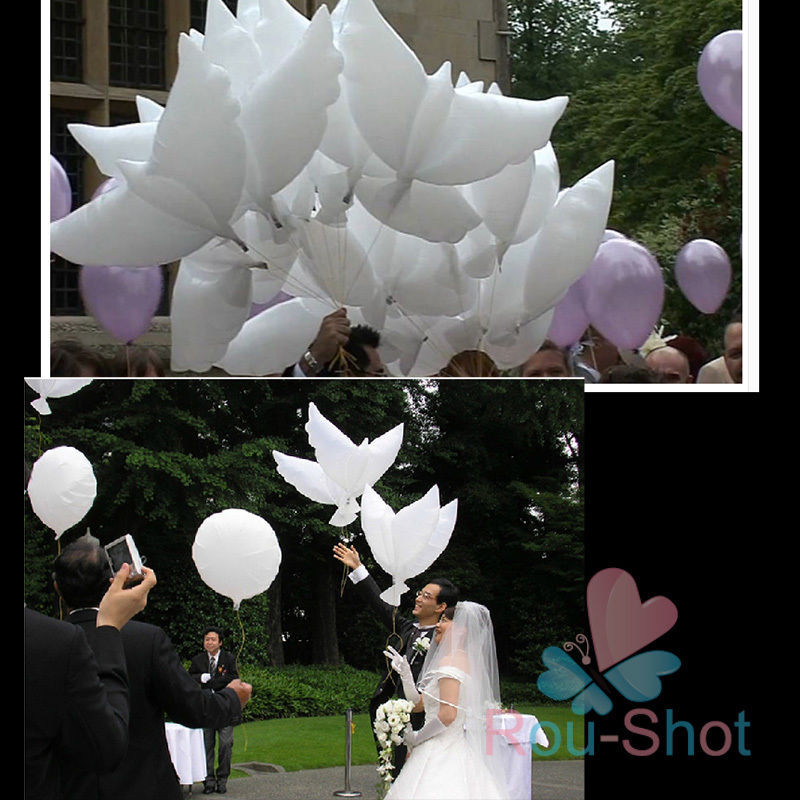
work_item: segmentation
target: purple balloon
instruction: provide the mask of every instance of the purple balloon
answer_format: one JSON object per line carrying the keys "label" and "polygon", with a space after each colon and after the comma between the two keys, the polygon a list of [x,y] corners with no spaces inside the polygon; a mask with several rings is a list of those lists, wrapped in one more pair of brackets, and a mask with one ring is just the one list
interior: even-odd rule
{"label": "purple balloon", "polygon": [[697,73],[698,84],[703,97],[714,113],[726,122],[741,131],[742,127],[742,30],[732,30],[720,34],[712,39],[705,47],[698,62]]}
{"label": "purple balloon", "polygon": [[51,154],[50,159],[50,221],[53,222],[62,218],[70,213],[72,205],[72,193],[68,177],[63,167]]}
{"label": "purple balloon", "polygon": [[560,347],[569,347],[578,342],[583,333],[589,325],[589,318],[584,305],[582,279],[572,284],[563,298],[555,307],[551,324],[546,337]]}
{"label": "purple balloon", "polygon": [[642,345],[651,333],[659,318],[663,305],[665,288],[662,273],[657,261],[647,249],[632,240],[624,239],[612,239],[600,245],[593,261],[584,277],[583,287],[586,311],[593,326],[607,339],[621,349],[635,349]]}
{"label": "purple balloon", "polygon": [[268,309],[283,302],[293,299],[293,296],[280,291],[266,303],[252,303],[248,319],[251,318]]}
{"label": "purple balloon", "polygon": [[103,329],[121,343],[128,344],[146,332],[158,307],[163,289],[163,279],[161,267],[155,266],[143,267],[83,266],[80,271],[79,286],[85,305]]}
{"label": "purple balloon", "polygon": [[730,288],[732,273],[730,261],[724,249],[713,241],[705,239],[696,239],[686,244],[677,255],[674,272],[678,285],[688,300],[701,312],[711,314],[717,311],[722,304]]}

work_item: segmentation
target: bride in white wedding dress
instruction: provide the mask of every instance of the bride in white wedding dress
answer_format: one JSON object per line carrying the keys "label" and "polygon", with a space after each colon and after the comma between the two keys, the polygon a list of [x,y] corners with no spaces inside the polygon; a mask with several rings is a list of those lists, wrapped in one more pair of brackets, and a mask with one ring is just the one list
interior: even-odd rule
{"label": "bride in white wedding dress", "polygon": [[486,750],[486,714],[488,709],[500,707],[499,679],[491,618],[487,607],[471,602],[459,602],[454,610],[448,609],[437,624],[434,641],[428,652],[416,687],[407,660],[390,647],[386,654],[402,680],[406,698],[415,704],[415,711],[425,710],[425,723],[418,732],[407,727],[404,740],[409,749],[408,759],[386,795],[386,800],[501,800],[508,797],[504,775],[498,763],[489,757]]}

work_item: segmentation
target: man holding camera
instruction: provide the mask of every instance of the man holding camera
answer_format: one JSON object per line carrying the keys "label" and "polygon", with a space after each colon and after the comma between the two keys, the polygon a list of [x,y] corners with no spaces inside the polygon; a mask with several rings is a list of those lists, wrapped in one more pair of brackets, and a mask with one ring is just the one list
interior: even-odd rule
{"label": "man holding camera", "polygon": [[[188,673],[193,676],[208,693],[216,693],[226,688],[232,681],[239,678],[234,655],[221,649],[222,641],[222,634],[219,628],[211,627],[204,632],[204,651],[193,658]],[[207,772],[204,784],[204,794],[216,792],[222,794],[226,793],[226,785],[230,773],[233,742],[233,724],[218,727],[204,727],[204,734],[206,754]],[[218,763],[215,773],[215,752],[217,736],[219,740]]]}
{"label": "man holding camera", "polygon": [[[61,796],[76,800],[142,800],[147,797],[162,800],[181,800],[183,795],[168,749],[164,724],[164,714],[185,727],[198,728],[210,725],[221,727],[240,719],[242,708],[250,698],[253,687],[240,681],[233,681],[223,690],[213,694],[203,691],[183,667],[166,633],[157,626],[132,620],[120,630],[128,672],[130,713],[127,754],[118,769],[98,777],[73,763],[64,768]],[[98,609],[111,575],[111,567],[105,552],[97,539],[87,534],[66,547],[55,561],[53,577],[55,587],[69,610],[69,621],[82,628],[90,644],[97,633]]]}

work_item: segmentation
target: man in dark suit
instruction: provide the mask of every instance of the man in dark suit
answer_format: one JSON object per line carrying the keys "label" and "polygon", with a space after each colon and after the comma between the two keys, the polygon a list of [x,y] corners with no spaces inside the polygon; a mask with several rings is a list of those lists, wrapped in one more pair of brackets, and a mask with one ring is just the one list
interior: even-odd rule
{"label": "man in dark suit", "polygon": [[[249,699],[253,687],[239,681],[217,694],[204,692],[183,667],[166,633],[160,627],[140,622],[130,622],[121,630],[130,683],[130,716],[128,753],[121,765],[112,772],[98,778],[76,767],[65,777],[65,796],[72,800],[115,800],[152,798],[162,800],[181,800],[182,793],[167,745],[164,723],[165,712],[173,721],[191,728],[230,724],[240,718],[242,707]],[[88,639],[94,637],[97,593],[106,577],[108,564],[104,551],[95,537],[85,536],[66,548],[56,560],[54,582],[70,612],[69,621],[83,629]]]}
{"label": "man in dark suit", "polygon": [[62,774],[66,762],[92,773],[102,773],[116,768],[125,756],[128,743],[129,700],[128,677],[120,630],[131,617],[145,607],[148,593],[156,583],[155,574],[148,570],[144,581],[132,591],[122,588],[131,568],[126,564],[116,576],[99,603],[91,649],[84,632],[67,623],[50,618],[28,608],[24,612],[25,744],[25,797],[31,800],[48,800],[63,797]]}
{"label": "man in dark suit", "polygon": [[[211,627],[204,632],[204,651],[193,658],[188,673],[209,693],[219,692],[239,677],[234,654],[221,650],[222,636],[220,629]],[[230,773],[233,742],[233,725],[224,726],[208,726],[204,728],[207,769],[204,788],[204,794],[215,792],[226,794],[226,785]],[[215,772],[215,753],[217,737],[219,741],[217,768]]]}
{"label": "man in dark suit", "polygon": [[[334,557],[352,569],[349,576],[362,600],[374,609],[390,633],[386,643],[406,657],[410,665],[414,683],[418,680],[424,659],[424,654],[432,639],[436,624],[445,609],[457,603],[459,594],[457,587],[447,579],[438,578],[428,583],[417,593],[412,613],[416,620],[411,620],[396,613],[397,609],[380,599],[380,589],[361,561],[355,547],[338,544],[334,546]],[[402,682],[395,671],[387,666],[387,672],[378,685],[369,706],[374,736],[374,724],[377,708],[392,697],[405,698]],[[406,757],[406,746],[398,745],[394,750],[395,778],[399,774]],[[412,729],[417,730],[424,724],[424,713],[415,713],[411,715]],[[380,753],[381,748],[376,737],[376,745]]]}

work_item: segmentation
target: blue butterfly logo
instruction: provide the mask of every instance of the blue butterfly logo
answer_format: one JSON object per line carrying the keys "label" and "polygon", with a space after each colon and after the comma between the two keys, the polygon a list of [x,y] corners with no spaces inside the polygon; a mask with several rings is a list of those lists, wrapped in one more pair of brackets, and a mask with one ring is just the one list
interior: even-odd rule
{"label": "blue butterfly logo", "polygon": [[[671,627],[677,617],[677,611],[671,602],[660,596],[642,605],[633,578],[622,570],[608,569],[597,573],[587,588],[587,601],[590,625],[594,639],[596,667],[587,672],[591,660],[589,656],[589,641],[583,633],[576,637],[576,643],[568,642],[561,648],[550,646],[542,652],[542,661],[548,669],[538,677],[537,686],[542,693],[555,700],[573,699],[571,706],[574,713],[583,715],[592,710],[601,715],[608,714],[614,705],[609,695],[612,687],[629,701],[643,702],[658,698],[662,688],[661,677],[676,672],[682,663],[676,655],[665,650],[637,652]],[[580,663],[566,653],[577,648],[582,656]]]}

